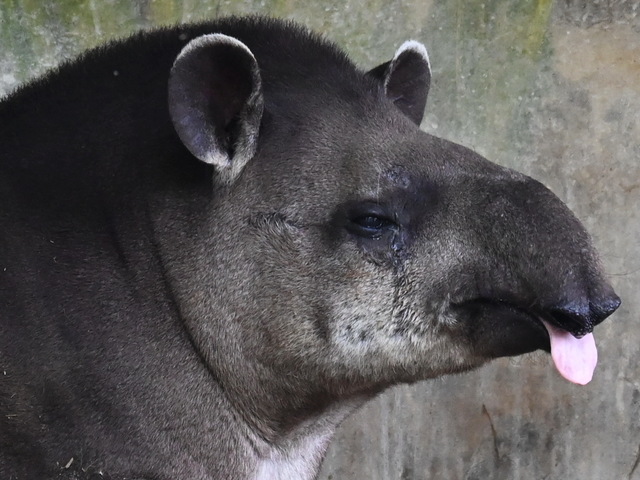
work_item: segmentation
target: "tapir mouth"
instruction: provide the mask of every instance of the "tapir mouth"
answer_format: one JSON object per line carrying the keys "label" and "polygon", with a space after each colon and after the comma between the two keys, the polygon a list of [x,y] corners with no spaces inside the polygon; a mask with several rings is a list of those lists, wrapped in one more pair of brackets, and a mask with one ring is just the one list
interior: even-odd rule
{"label": "tapir mouth", "polygon": [[[548,333],[541,319],[547,317],[540,314],[539,310],[506,301],[486,298],[477,298],[460,302],[452,302],[452,308],[456,313],[464,315],[473,326],[473,330],[483,335],[488,327],[498,334],[501,328],[517,324],[523,331],[528,330],[527,334],[533,341],[531,346],[527,346],[527,351],[543,349],[550,353],[550,345]],[[507,349],[504,354],[505,356],[526,353],[518,350],[514,351]],[[485,320],[489,321],[489,325],[485,325]]]}
{"label": "tapir mouth", "polygon": [[594,337],[592,333],[595,323],[588,316],[581,316],[572,309],[568,308],[554,308],[550,309],[526,308],[516,305],[510,305],[511,310],[526,318],[532,325],[543,328],[547,335],[548,342],[545,346],[545,350],[550,351],[555,366],[560,375],[574,384],[585,385],[591,381],[597,364],[598,355]]}
{"label": "tapir mouth", "polygon": [[572,306],[565,307],[541,308],[537,306],[525,306],[512,302],[483,298],[479,298],[452,305],[457,312],[464,312],[468,318],[475,340],[482,344],[481,351],[497,356],[509,356],[541,349],[551,352],[554,363],[559,373],[569,381],[583,385],[591,381],[597,362],[597,350],[592,332],[594,327],[617,309],[620,304],[619,298],[614,295],[595,307],[590,303],[588,309],[579,309]]}

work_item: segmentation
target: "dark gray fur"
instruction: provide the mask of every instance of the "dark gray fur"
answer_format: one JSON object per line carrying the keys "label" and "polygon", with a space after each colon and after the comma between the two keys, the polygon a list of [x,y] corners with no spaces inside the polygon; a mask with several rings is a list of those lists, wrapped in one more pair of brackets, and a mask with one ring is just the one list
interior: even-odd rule
{"label": "dark gray fur", "polygon": [[[537,181],[489,162],[472,151],[418,130],[431,78],[427,61],[418,51],[407,51],[367,74],[357,69],[335,46],[295,25],[261,19],[231,19],[140,34],[93,51],[9,95],[0,107],[0,479],[313,479],[335,428],[351,411],[389,386],[472,369],[493,358],[550,348],[540,316],[579,336],[588,332],[620,303],[604,279],[587,233],[563,203]],[[179,56],[188,41],[212,33],[226,35],[203,38]]]}

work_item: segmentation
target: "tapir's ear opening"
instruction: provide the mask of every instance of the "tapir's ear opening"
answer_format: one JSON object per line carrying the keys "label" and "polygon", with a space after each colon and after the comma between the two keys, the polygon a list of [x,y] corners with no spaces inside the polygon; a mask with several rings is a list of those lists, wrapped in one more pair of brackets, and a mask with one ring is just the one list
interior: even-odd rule
{"label": "tapir's ear opening", "polygon": [[430,63],[427,51],[423,44],[415,41],[407,41],[402,44],[391,61],[382,64],[368,72],[369,75],[380,80],[383,84],[386,95],[401,111],[417,125],[421,123],[424,113],[431,80],[431,72]]}
{"label": "tapir's ear opening", "polygon": [[254,156],[257,146],[258,134],[263,111],[263,101],[260,72],[255,58],[250,50],[239,40],[222,34],[211,34],[198,37],[187,44],[174,62],[169,79],[168,94],[170,115],[175,129],[183,143],[192,154],[202,161],[214,165],[222,182],[228,184],[233,183],[249,160]]}

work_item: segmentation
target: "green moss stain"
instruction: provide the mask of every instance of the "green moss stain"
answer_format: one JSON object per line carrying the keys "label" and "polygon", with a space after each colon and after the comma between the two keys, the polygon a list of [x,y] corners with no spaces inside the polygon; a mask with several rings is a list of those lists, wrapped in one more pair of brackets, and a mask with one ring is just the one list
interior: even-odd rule
{"label": "green moss stain", "polygon": [[528,30],[528,34],[524,52],[529,55],[539,55],[545,43],[548,39],[549,26],[553,1],[551,0],[540,0],[534,2],[536,6],[530,21]]}

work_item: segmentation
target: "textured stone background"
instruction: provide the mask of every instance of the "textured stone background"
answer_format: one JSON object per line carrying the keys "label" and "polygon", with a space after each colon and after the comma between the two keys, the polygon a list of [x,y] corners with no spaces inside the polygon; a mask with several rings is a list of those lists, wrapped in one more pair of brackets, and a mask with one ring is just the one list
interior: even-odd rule
{"label": "textured stone background", "polygon": [[535,354],[515,359],[503,359],[473,373],[393,389],[350,418],[342,427],[324,463],[321,479],[619,479],[640,480],[640,331],[638,327],[640,269],[640,2],[628,0],[363,0],[300,2],[289,0],[137,0],[0,0],[0,94],[91,46],[140,28],[236,13],[260,13],[296,19],[336,40],[365,68],[389,59],[397,46],[408,37],[423,41],[429,48],[435,75],[423,129],[474,148],[497,163],[516,168],[542,180],[570,205],[592,233],[610,277],[624,303],[619,311],[596,331],[601,360],[594,381],[587,387],[572,386],[557,376],[547,355]]}

